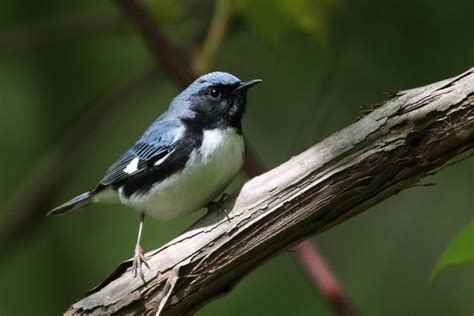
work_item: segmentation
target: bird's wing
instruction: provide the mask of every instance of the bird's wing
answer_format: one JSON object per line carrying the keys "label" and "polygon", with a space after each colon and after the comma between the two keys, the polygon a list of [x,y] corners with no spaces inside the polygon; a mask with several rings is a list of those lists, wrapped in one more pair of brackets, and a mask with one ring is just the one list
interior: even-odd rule
{"label": "bird's wing", "polygon": [[113,163],[104,176],[96,188],[102,188],[109,185],[119,184],[128,179],[136,176],[153,167],[155,169],[161,169],[165,168],[170,159],[174,159],[172,154],[176,152],[179,145],[175,140],[179,139],[179,135],[183,132],[183,127],[179,120],[173,119],[173,117],[164,113],[149,127],[135,145],[134,145]]}
{"label": "bird's wing", "polygon": [[123,155],[112,164],[99,184],[101,186],[105,186],[115,184],[121,182],[126,179],[141,172],[150,166],[158,164],[160,160],[165,160],[168,155],[172,152],[172,145],[156,144],[157,145],[139,141],[133,146]]}

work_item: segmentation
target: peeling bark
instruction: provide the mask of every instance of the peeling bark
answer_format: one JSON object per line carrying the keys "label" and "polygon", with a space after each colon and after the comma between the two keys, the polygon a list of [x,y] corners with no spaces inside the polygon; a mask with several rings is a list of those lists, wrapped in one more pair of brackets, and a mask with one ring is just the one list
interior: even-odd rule
{"label": "peeling bark", "polygon": [[160,307],[160,315],[176,315],[191,314],[213,299],[228,292],[247,274],[270,258],[312,235],[322,232],[363,211],[406,188],[417,184],[421,178],[439,171],[452,157],[472,153],[474,146],[474,68],[458,76],[426,86],[397,93],[390,99],[362,117],[352,125],[334,134],[306,151],[264,174],[252,179],[225,201],[230,221],[220,212],[209,213],[176,238],[160,248],[145,254],[151,269],[144,269],[146,285],[138,278],[133,277],[130,261],[124,262],[105,280],[85,297],[72,305],[66,314],[156,313]]}

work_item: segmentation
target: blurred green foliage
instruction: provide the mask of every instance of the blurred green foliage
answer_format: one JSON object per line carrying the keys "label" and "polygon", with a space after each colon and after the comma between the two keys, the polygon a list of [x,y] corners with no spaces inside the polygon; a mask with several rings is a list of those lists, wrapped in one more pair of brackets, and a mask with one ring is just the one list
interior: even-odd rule
{"label": "blurred green foliage", "polygon": [[259,35],[265,40],[275,45],[280,44],[289,36],[295,32],[301,32],[308,35],[313,38],[316,42],[320,43],[326,39],[330,19],[334,14],[337,9],[340,9],[342,0],[262,0],[258,1],[250,0],[241,0],[239,3],[238,11],[245,19],[248,22],[250,29]]}
{"label": "blurred green foliage", "polygon": [[175,20],[180,19],[184,15],[186,3],[181,1],[168,0],[158,1],[151,0],[147,0],[142,2],[142,3],[152,15],[157,22],[165,23],[169,22],[174,19]]}
{"label": "blurred green foliage", "polygon": [[[215,69],[229,71],[244,79],[260,77],[265,82],[252,92],[244,122],[246,136],[268,168],[273,167],[337,130],[353,122],[360,112],[360,106],[382,101],[386,92],[415,87],[456,75],[474,65],[474,44],[472,30],[473,1],[401,1],[395,0],[257,1],[241,0],[236,3],[236,14],[214,63]],[[70,129],[99,106],[117,107],[117,103],[101,104],[100,99],[156,65],[139,35],[127,23],[113,2],[89,0],[69,1],[0,1],[0,76],[1,134],[0,228],[11,211],[9,202],[37,169],[57,149]],[[365,315],[470,315],[474,309],[474,268],[470,266],[447,270],[432,288],[427,282],[431,270],[448,240],[473,217],[474,164],[472,158],[447,169],[428,180],[438,182],[437,186],[410,189],[314,239],[326,257],[359,311]],[[39,228],[30,231],[0,255],[0,315],[57,315],[88,289],[94,286],[121,261],[132,256],[139,215],[120,205],[94,205],[79,213],[64,217],[44,220]],[[160,67],[148,88],[139,89],[123,100],[125,104],[87,144],[72,173],[68,174],[61,189],[51,197],[51,207],[94,185],[111,162],[134,141],[180,89]],[[333,315],[298,265],[292,252],[280,255],[250,275],[229,295],[206,306],[199,315]],[[160,1],[146,0],[147,4],[167,34],[183,53],[191,55],[204,36],[213,11],[213,1]],[[165,223],[149,220],[145,222],[144,247],[148,251],[170,240],[201,215],[202,211],[182,219]],[[242,175],[233,187],[245,180]]]}
{"label": "blurred green foliage", "polygon": [[432,273],[431,278],[432,283],[438,275],[447,268],[460,265],[474,262],[474,221],[471,221],[451,242],[444,252],[440,259],[438,261]]}

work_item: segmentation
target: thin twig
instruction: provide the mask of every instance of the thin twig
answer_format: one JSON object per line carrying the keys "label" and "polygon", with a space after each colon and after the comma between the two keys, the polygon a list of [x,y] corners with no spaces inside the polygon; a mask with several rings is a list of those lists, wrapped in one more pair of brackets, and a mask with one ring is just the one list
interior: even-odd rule
{"label": "thin twig", "polygon": [[321,293],[325,293],[325,297],[335,311],[337,315],[342,315],[346,316],[357,315],[353,307],[346,297],[342,295],[343,291],[340,287],[339,282],[332,273],[328,265],[316,247],[308,239],[295,246],[299,261],[311,279],[313,283],[318,285]]}
{"label": "thin twig", "polygon": [[232,3],[228,0],[215,0],[215,11],[207,33],[207,35],[201,47],[195,54],[193,60],[193,73],[196,75],[200,75],[209,71],[212,62],[223,39],[232,14]]}

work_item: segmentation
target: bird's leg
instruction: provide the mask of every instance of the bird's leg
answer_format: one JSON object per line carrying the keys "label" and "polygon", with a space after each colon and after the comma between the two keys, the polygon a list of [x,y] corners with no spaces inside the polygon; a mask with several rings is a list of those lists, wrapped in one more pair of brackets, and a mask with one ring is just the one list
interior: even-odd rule
{"label": "bird's leg", "polygon": [[133,274],[135,278],[138,274],[144,283],[145,283],[144,274],[143,275],[142,264],[144,264],[149,270],[149,266],[144,256],[142,247],[140,246],[145,214],[141,212],[140,221],[138,235],[136,244],[135,249],[133,261]]}
{"label": "bird's leg", "polygon": [[230,221],[230,219],[228,215],[228,211],[225,207],[223,202],[230,195],[226,193],[223,193],[220,198],[214,201],[209,202],[206,206],[206,207],[208,210],[209,211],[214,211],[219,210],[223,212],[226,216],[227,220]]}

